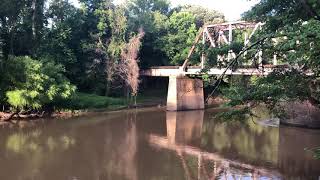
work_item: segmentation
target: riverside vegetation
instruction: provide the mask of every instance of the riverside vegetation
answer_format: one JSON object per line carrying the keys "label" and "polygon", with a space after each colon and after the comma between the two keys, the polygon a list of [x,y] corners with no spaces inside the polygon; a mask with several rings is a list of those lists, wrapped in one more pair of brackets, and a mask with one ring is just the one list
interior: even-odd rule
{"label": "riverside vegetation", "polygon": [[[60,109],[81,109],[103,107],[113,105],[125,105],[125,97],[136,97],[138,93],[139,75],[139,69],[157,65],[180,65],[186,57],[199,29],[204,25],[225,22],[224,14],[200,7],[190,6],[172,7],[167,0],[130,0],[120,5],[115,4],[110,0],[80,0],[80,8],[75,7],[67,0],[3,0],[0,7],[0,103],[2,111],[11,113],[11,117],[21,114],[49,114]],[[254,77],[250,79],[235,80],[225,77],[219,81],[225,82],[218,88],[218,92],[229,99],[228,106],[265,103],[268,107],[276,112],[281,112],[277,109],[279,102],[285,101],[308,100],[315,106],[319,106],[320,90],[319,82],[320,64],[320,8],[317,0],[280,1],[268,0],[262,0],[242,16],[244,20],[266,23],[258,36],[253,37],[253,42],[259,42],[247,52],[247,57],[251,57],[256,51],[263,50],[263,58],[267,60],[276,53],[280,62],[290,65],[289,69],[275,72],[265,77]],[[245,38],[235,33],[235,43],[230,45],[208,50],[200,46],[197,46],[195,55],[191,57],[191,62],[196,62],[204,52],[208,58],[207,67],[219,65],[217,61],[217,55],[225,55],[230,50],[238,54],[243,47],[239,42]],[[208,85],[216,85],[217,77],[207,77]],[[313,76],[306,76],[301,72],[306,69],[312,70]],[[246,107],[237,111],[241,113],[250,113],[250,108]],[[242,62],[236,61],[234,67]]]}
{"label": "riverside vegetation", "polygon": [[125,97],[136,96],[138,92],[139,76],[139,67],[145,68],[151,65],[158,65],[175,64],[182,60],[192,42],[196,32],[204,23],[224,21],[224,16],[220,13],[203,8],[197,8],[188,6],[172,8],[166,0],[131,0],[121,5],[116,5],[110,0],[80,0],[80,8],[75,7],[67,0],[3,0],[0,5],[0,103],[2,111],[11,113],[10,117],[1,117],[7,120],[14,116],[21,114],[34,114],[39,115],[48,114],[61,109],[77,109],[100,108],[116,105],[126,105]]}

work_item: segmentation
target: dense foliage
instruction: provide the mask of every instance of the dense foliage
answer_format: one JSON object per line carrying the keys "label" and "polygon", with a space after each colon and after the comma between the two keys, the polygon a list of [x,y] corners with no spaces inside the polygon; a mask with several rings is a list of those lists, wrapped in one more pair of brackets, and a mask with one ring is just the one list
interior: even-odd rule
{"label": "dense foliage", "polygon": [[262,30],[254,39],[256,41],[263,39],[262,43],[257,44],[257,46],[249,50],[255,52],[262,50],[264,61],[272,61],[273,55],[277,55],[279,62],[288,65],[286,69],[276,70],[268,76],[262,77],[253,77],[244,83],[234,82],[222,91],[231,101],[229,103],[230,106],[246,105],[244,110],[248,110],[248,106],[261,103],[267,104],[269,108],[279,115],[284,115],[281,109],[281,102],[296,101],[302,101],[307,100],[318,107],[320,103],[320,88],[319,84],[320,80],[319,72],[320,68],[320,43],[320,21],[319,17],[320,13],[320,6],[317,1],[309,0],[286,1],[286,0],[277,1],[271,0],[262,0],[249,11],[244,14],[245,19],[257,21],[261,21],[265,23]]}
{"label": "dense foliage", "polygon": [[17,109],[38,109],[50,105],[54,105],[59,101],[66,99],[72,95],[75,90],[75,86],[71,85],[67,78],[63,75],[64,69],[62,65],[58,65],[50,61],[44,60],[39,60],[41,61],[34,60],[29,57],[9,57],[7,67],[5,68],[10,68],[9,73],[19,73],[17,74],[9,75],[9,77],[15,77],[13,85],[6,93],[7,98],[7,102],[13,107]]}
{"label": "dense foliage", "polygon": [[[207,23],[224,21],[224,16],[220,13],[203,8],[193,8],[189,6],[172,8],[167,0],[130,0],[121,5],[115,5],[112,0],[79,0],[81,8],[74,7],[69,0],[2,0],[0,5],[0,104],[3,110],[16,109],[14,110],[49,109],[63,107],[70,101],[76,91],[106,96],[122,96],[127,93],[136,94],[139,80],[136,73],[140,69],[134,64],[139,63],[140,68],[144,68],[154,65],[160,65],[179,64],[185,59],[188,49],[191,45],[200,27]],[[140,28],[145,36],[136,39]],[[131,79],[129,84],[124,74],[129,74]],[[123,66],[132,59],[130,66]],[[132,43],[137,47],[131,47]]]}
{"label": "dense foliage", "polygon": [[189,50],[193,43],[196,36],[196,29],[195,20],[194,16],[190,13],[186,12],[174,12],[170,17],[168,21],[168,33],[162,38],[160,43],[161,49],[165,52],[167,56],[171,61],[171,63],[177,65],[181,65],[186,58],[188,54]]}

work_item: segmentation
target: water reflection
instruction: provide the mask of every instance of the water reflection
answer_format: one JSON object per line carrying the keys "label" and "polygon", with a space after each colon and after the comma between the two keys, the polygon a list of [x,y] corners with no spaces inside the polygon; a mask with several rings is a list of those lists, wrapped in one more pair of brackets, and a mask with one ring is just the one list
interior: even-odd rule
{"label": "water reflection", "polygon": [[118,179],[138,179],[136,167],[137,136],[134,115],[125,113],[125,116],[120,116],[120,118],[125,118],[125,121],[116,121],[119,119],[109,118],[102,116],[93,117],[92,120],[97,122],[88,123],[91,119],[81,118],[74,121],[66,122],[53,122],[44,127],[39,128],[11,129],[3,129],[1,133],[2,135],[0,139],[1,146],[0,150],[3,155],[0,160],[0,179],[26,179],[41,180],[46,179],[50,180],[57,179]]}
{"label": "water reflection", "polygon": [[[245,124],[243,122],[221,123],[217,122],[213,120],[207,120],[204,124],[203,132],[202,137],[202,148],[208,151],[218,152],[220,154],[231,159],[235,159],[251,164],[259,166],[267,166],[272,167],[276,166],[277,162],[278,149],[279,137],[279,129],[275,127],[268,127],[257,124],[258,119],[255,116],[253,120],[249,117]],[[213,111],[206,114],[205,119],[209,119],[217,112]],[[263,114],[261,116],[259,113],[259,117],[269,118]]]}
{"label": "water reflection", "polygon": [[[232,134],[228,133],[228,128],[221,124],[214,126],[212,133],[210,126],[213,121],[206,121],[203,130],[203,125],[204,111],[189,111],[185,112],[167,112],[166,114],[167,136],[160,136],[152,134],[149,137],[149,143],[157,148],[169,150],[175,152],[181,161],[181,166],[183,167],[185,179],[218,179],[249,178],[255,179],[258,178],[269,178],[273,179],[278,178],[279,174],[278,172],[269,167],[267,168],[260,166],[249,164],[239,160],[227,156],[229,155],[218,151],[207,151],[203,150],[209,145],[203,142],[201,138],[206,138],[206,134],[210,133],[214,140],[220,140],[219,143],[215,142],[214,145],[220,146],[221,139],[230,143],[230,146],[225,148],[216,148],[221,151],[231,149],[232,147],[234,152],[238,152],[243,150],[247,154],[251,153],[245,150],[250,150],[251,146],[240,146],[230,147],[234,140],[240,136],[245,144],[246,139],[241,136],[244,131],[238,125],[238,129],[232,128]],[[197,162],[197,172],[195,173],[192,167],[195,162]],[[223,134],[222,137],[219,135]]]}
{"label": "water reflection", "polygon": [[192,145],[199,146],[200,144],[202,129],[204,114],[204,110],[199,110],[201,111],[196,111],[174,112],[166,112],[166,120],[167,136],[170,143],[175,144],[179,144]]}
{"label": "water reflection", "polygon": [[319,137],[320,139],[320,134],[319,130],[310,130],[312,129],[306,130],[301,128],[289,127],[281,126],[279,130],[280,136],[279,147],[278,162],[278,166],[280,170],[284,175],[286,179],[316,179],[320,177],[320,160],[315,160],[312,153],[305,151],[304,148],[309,148],[318,147],[320,142]]}
{"label": "water reflection", "polygon": [[215,111],[202,111],[168,112],[162,109],[150,109],[133,110],[99,114],[88,117],[78,117],[72,120],[62,121],[49,121],[44,124],[31,127],[19,128],[4,128],[0,130],[0,179],[11,180],[72,180],[143,180],[172,179],[176,180],[191,179],[262,179],[266,178],[273,179],[317,179],[320,174],[320,163],[312,158],[312,154],[302,149],[319,145],[320,131],[283,127],[278,128],[261,126],[251,122],[245,125],[236,123],[230,124],[217,123],[211,118]]}

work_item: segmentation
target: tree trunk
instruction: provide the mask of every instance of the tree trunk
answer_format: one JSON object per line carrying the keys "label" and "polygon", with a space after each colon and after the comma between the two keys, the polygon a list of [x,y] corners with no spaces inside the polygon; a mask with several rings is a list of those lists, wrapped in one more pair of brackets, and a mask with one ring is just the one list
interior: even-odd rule
{"label": "tree trunk", "polygon": [[9,33],[9,44],[10,42],[9,47],[9,55],[13,55],[14,53],[13,49],[14,43],[14,28],[12,28],[12,29]]}
{"label": "tree trunk", "polygon": [[41,38],[41,34],[40,32],[43,27],[44,9],[45,0],[32,0],[32,7],[31,5],[32,12],[31,16],[32,26],[32,47],[31,52],[32,50],[32,55],[35,55],[39,46],[40,43],[39,42]]}
{"label": "tree trunk", "polygon": [[2,41],[2,47],[1,47],[3,59],[7,59],[8,53],[8,37],[9,33],[8,29],[8,25],[5,18],[4,17],[0,17],[0,18],[2,25],[2,32],[0,33],[0,37]]}
{"label": "tree trunk", "polygon": [[33,0],[32,3],[32,8],[31,6],[32,10],[32,39],[35,40],[36,38],[36,1],[38,0]]}
{"label": "tree trunk", "polygon": [[[2,71],[3,73],[3,62],[4,64],[3,60],[4,62],[3,49],[3,41],[0,33],[0,73]],[[1,81],[1,77],[0,79]]]}
{"label": "tree trunk", "polygon": [[108,97],[110,93],[110,88],[111,84],[109,80],[107,78],[106,82],[105,95],[106,96]]}
{"label": "tree trunk", "polygon": [[126,91],[127,103],[130,108],[131,105],[130,92],[128,87],[126,87]]}
{"label": "tree trunk", "polygon": [[9,117],[3,120],[4,121],[11,121],[12,118],[16,115],[18,115],[18,111],[17,111],[13,113],[9,116]]}
{"label": "tree trunk", "polygon": [[37,0],[32,0],[32,7],[31,5],[32,11],[32,41],[31,54],[34,55],[36,51],[37,43],[37,26],[36,28],[37,22],[36,23],[37,19]]}

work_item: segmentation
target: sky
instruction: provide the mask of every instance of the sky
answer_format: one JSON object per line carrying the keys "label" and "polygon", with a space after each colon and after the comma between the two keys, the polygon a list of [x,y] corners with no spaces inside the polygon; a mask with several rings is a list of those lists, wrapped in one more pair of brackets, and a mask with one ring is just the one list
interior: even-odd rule
{"label": "sky", "polygon": [[[255,4],[259,2],[259,0],[208,0],[168,0],[170,1],[172,6],[174,7],[180,5],[187,5],[185,4],[194,5],[199,5],[210,9],[217,10],[223,13],[228,21],[234,21],[238,20],[241,16],[242,13],[248,10]],[[75,6],[79,6],[79,4],[78,0],[70,0]],[[115,3],[120,4],[124,2],[126,0],[115,0]]]}

